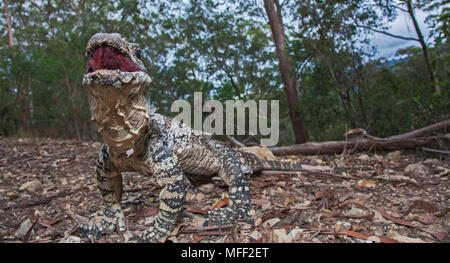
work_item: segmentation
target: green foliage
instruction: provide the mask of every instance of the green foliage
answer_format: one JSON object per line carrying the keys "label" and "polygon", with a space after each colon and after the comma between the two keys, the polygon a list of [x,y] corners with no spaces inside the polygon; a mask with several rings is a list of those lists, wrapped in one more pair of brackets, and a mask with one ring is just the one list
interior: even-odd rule
{"label": "green foliage", "polygon": [[[141,46],[145,64],[153,81],[149,89],[150,101],[160,113],[171,115],[170,106],[175,99],[193,100],[194,91],[202,91],[205,99],[216,99],[223,102],[230,99],[280,100],[280,144],[289,144],[294,141],[272,36],[261,1],[174,0],[168,1],[145,1],[117,0],[31,1],[9,1],[15,47],[8,47],[8,32],[4,15],[0,21],[0,135],[41,136],[93,139],[98,135],[90,119],[88,92],[80,85],[85,71],[85,45],[91,36],[98,31],[118,32]],[[282,12],[288,40],[289,52],[294,62],[299,86],[300,101],[297,107],[304,117],[311,140],[341,139],[346,130],[360,126],[376,136],[387,136],[417,128],[448,117],[449,85],[448,8],[438,8],[440,2],[446,1],[429,0],[415,3],[415,7],[431,13],[427,20],[431,27],[435,42],[430,48],[431,58],[442,90],[441,94],[432,94],[421,50],[417,48],[407,48],[398,52],[395,58],[373,60],[374,50],[368,40],[370,32],[356,24],[388,31],[387,23],[398,16],[398,1],[377,1],[325,0],[321,1],[282,1]],[[0,10],[5,10],[1,2]]]}

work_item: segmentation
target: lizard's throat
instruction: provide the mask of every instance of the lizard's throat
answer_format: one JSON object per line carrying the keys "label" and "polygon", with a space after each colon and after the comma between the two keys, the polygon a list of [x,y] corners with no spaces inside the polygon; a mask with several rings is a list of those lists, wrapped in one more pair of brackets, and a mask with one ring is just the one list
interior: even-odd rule
{"label": "lizard's throat", "polygon": [[92,120],[96,122],[98,128],[98,132],[102,135],[104,142],[116,153],[120,154],[125,153],[128,155],[138,152],[144,147],[146,130],[150,128],[149,113],[149,104],[144,94],[144,92],[149,83],[146,82],[142,83],[132,81],[125,83],[116,80],[113,85],[109,85],[101,81],[94,81],[84,81],[84,85],[88,87],[90,91]]}

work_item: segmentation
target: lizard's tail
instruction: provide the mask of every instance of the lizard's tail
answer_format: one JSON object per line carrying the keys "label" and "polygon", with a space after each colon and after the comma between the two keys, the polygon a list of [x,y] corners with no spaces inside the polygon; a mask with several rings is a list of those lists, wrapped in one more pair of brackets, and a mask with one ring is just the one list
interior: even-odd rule
{"label": "lizard's tail", "polygon": [[316,170],[325,171],[373,171],[373,169],[369,167],[337,167],[317,166],[303,165],[297,162],[296,163],[284,162],[280,161],[264,160],[259,158],[255,155],[251,153],[239,151],[239,156],[242,160],[242,163],[247,165],[251,168],[252,172],[257,172],[265,170],[286,171],[318,171]]}
{"label": "lizard's tail", "polygon": [[264,160],[259,158],[252,153],[241,151],[237,151],[238,155],[241,160],[241,163],[250,166],[253,172],[256,172],[264,170],[268,170],[289,171],[301,171],[303,166],[299,163],[279,162],[281,161]]}
{"label": "lizard's tail", "polygon": [[265,160],[261,160],[262,168],[262,170],[269,170],[288,171],[301,171],[302,169],[302,165],[299,163],[294,163],[275,161]]}

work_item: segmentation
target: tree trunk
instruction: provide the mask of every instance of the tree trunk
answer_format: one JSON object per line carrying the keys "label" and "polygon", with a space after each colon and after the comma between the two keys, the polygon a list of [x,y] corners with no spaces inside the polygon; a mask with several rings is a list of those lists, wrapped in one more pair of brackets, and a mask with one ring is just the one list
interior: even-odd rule
{"label": "tree trunk", "polygon": [[[69,96],[69,100],[70,104],[69,104],[73,122],[76,134],[78,141],[81,141],[81,139],[78,122],[78,117],[77,112],[75,109],[74,102],[73,104],[74,97],[72,85],[70,83],[69,78],[67,74],[67,72],[64,66],[63,65],[65,79],[66,85],[68,92]],[[71,135],[71,134],[69,136],[73,137]]]}
{"label": "tree trunk", "polygon": [[14,47],[13,35],[11,26],[10,17],[8,6],[8,0],[4,0],[4,7],[5,13],[7,24],[8,29],[9,47]]}
{"label": "tree trunk", "polygon": [[289,112],[290,117],[293,127],[296,144],[306,142],[308,137],[306,127],[303,118],[300,113],[297,112],[296,108],[296,104],[298,101],[298,97],[297,84],[291,59],[287,51],[287,46],[284,28],[282,21],[281,10],[278,0],[264,0],[264,5],[269,21],[276,48],[277,56],[278,56],[280,72],[288,102]]}
{"label": "tree trunk", "polygon": [[423,36],[419,27],[418,23],[414,14],[414,11],[412,5],[411,0],[406,1],[406,2],[408,13],[413,23],[415,30],[417,34],[419,43],[420,43],[422,48],[425,61],[430,78],[431,82],[434,86],[434,88],[435,92],[440,93],[441,89],[438,82],[430,60],[429,55],[428,49]]}

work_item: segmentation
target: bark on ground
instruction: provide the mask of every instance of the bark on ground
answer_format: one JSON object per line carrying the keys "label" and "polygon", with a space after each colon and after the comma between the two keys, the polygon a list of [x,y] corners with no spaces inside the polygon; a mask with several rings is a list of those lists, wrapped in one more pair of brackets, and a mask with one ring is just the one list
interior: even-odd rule
{"label": "bark on ground", "polygon": [[[448,213],[450,197],[449,178],[450,162],[447,155],[420,151],[393,151],[344,155],[286,156],[281,159],[272,155],[266,157],[289,161],[294,161],[315,166],[363,167],[373,169],[364,171],[314,172],[303,172],[287,174],[271,173],[253,176],[249,179],[252,198],[252,215],[256,225],[240,223],[234,226],[223,226],[220,230],[214,227],[202,228],[204,212],[210,209],[227,205],[226,190],[218,181],[189,190],[178,226],[167,242],[334,242],[343,243],[378,242],[449,242],[450,213]],[[101,207],[101,198],[96,186],[94,168],[95,160],[101,144],[97,142],[79,142],[71,140],[3,138],[0,142],[0,213],[0,242],[123,242],[131,234],[151,226],[151,216],[156,213],[160,188],[153,179],[130,173],[124,174],[124,194],[122,203],[127,217],[128,232],[101,236],[97,241],[78,236],[77,223],[85,220]]]}

